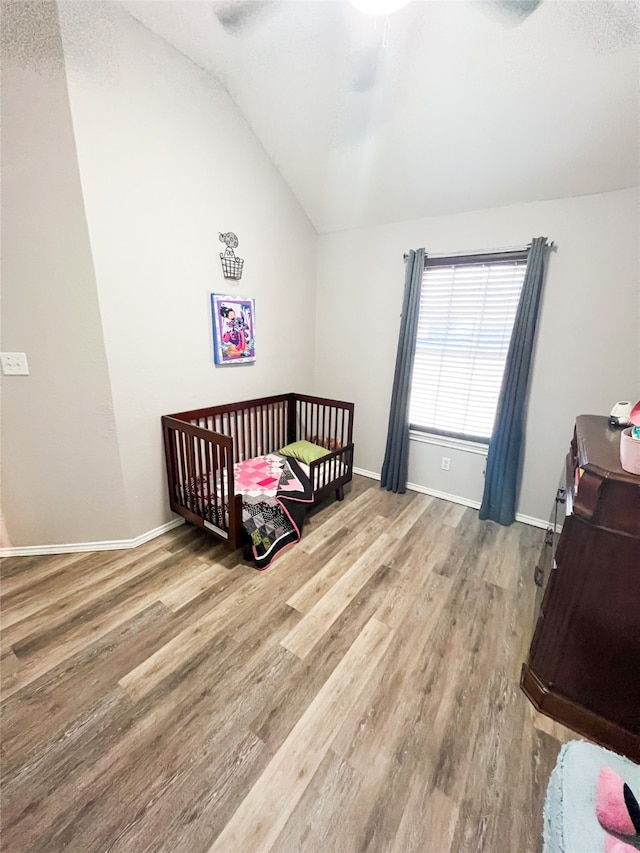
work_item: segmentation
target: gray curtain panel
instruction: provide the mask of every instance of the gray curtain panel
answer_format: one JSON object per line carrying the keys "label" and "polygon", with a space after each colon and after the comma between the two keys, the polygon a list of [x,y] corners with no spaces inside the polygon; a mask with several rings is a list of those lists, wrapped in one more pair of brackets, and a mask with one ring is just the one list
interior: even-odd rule
{"label": "gray curtain panel", "polygon": [[408,473],[409,433],[408,411],[413,367],[414,363],[422,281],[426,251],[422,248],[410,252],[406,261],[405,282],[402,314],[388,427],[387,440],[381,478],[381,487],[397,493],[405,493]]}
{"label": "gray curtain panel", "polygon": [[521,465],[521,454],[526,412],[526,400],[529,374],[543,284],[546,258],[549,248],[546,237],[533,238],[528,255],[526,271],[509,347],[497,410],[487,458],[484,493],[479,515],[480,519],[489,519],[506,526],[514,522]]}

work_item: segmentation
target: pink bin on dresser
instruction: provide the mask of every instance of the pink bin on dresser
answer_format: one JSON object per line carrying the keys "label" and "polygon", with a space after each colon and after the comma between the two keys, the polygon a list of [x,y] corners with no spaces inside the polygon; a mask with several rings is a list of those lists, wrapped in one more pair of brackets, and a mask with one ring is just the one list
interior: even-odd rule
{"label": "pink bin on dresser", "polygon": [[620,444],[620,462],[623,469],[630,473],[640,475],[640,440],[633,438],[631,434],[632,428],[627,428],[621,433]]}

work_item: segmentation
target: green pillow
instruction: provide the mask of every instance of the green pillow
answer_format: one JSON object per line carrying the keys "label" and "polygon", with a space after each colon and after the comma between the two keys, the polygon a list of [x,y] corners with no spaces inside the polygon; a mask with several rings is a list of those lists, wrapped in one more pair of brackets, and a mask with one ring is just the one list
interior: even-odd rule
{"label": "green pillow", "polygon": [[279,452],[283,455],[292,457],[304,463],[309,464],[313,461],[317,460],[329,454],[328,450],[305,440],[301,440],[283,447]]}

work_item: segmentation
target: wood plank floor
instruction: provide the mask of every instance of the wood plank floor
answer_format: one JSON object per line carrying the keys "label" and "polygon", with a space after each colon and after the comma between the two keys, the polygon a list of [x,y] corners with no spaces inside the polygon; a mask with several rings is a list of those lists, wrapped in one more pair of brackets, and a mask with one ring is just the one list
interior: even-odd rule
{"label": "wood plank floor", "polygon": [[519,670],[531,638],[534,591],[532,576],[543,532],[517,523],[508,529],[478,519],[475,511],[415,493],[395,496],[356,476],[343,504],[329,502],[309,516],[302,541],[261,574],[193,527],[180,527],[132,551],[6,559],[2,567],[2,849],[14,853],[117,851],[207,853],[353,853],[357,851],[530,853],[541,850],[541,815],[546,784],[561,744],[574,735],[534,712],[518,689]]}

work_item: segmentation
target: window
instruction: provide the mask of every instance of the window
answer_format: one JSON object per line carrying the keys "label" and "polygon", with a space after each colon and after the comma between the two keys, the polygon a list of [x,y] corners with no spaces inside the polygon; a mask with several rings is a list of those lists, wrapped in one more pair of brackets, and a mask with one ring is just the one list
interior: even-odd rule
{"label": "window", "polygon": [[526,268],[527,251],[444,258],[427,258],[423,276],[414,368],[412,378],[410,408],[410,428],[488,443],[491,434],[512,330]]}

